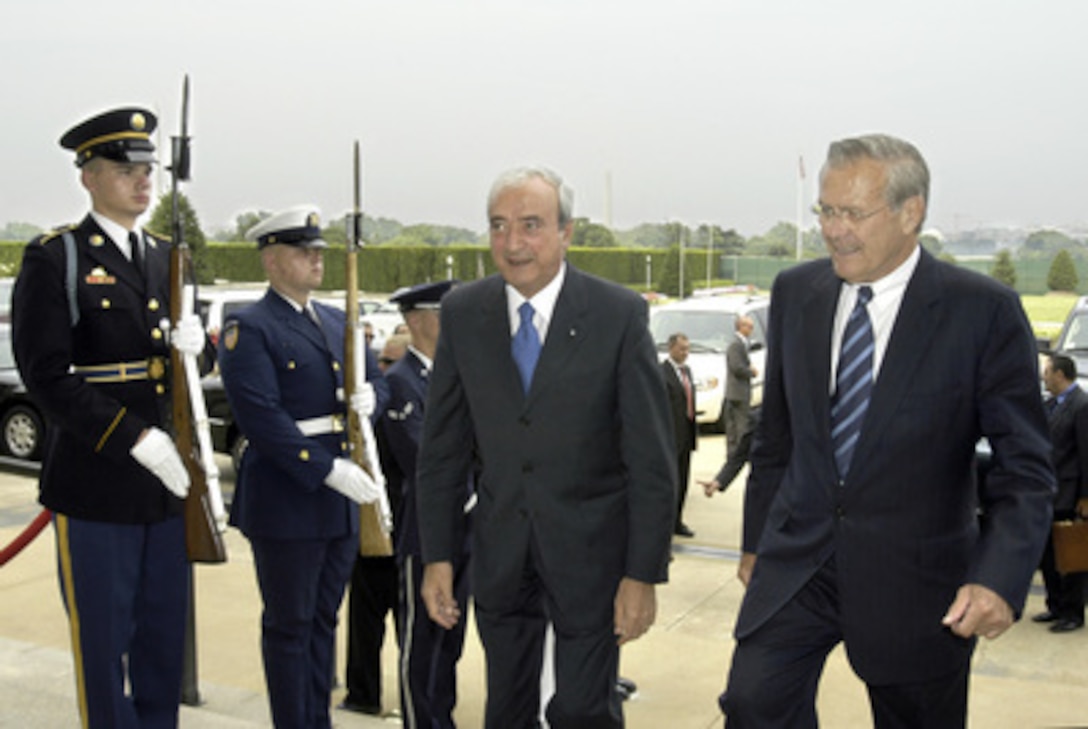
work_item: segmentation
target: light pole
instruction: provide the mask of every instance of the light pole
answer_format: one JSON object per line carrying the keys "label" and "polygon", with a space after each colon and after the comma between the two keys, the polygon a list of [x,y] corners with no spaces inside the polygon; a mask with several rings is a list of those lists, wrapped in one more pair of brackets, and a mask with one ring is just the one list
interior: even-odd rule
{"label": "light pole", "polygon": [[446,255],[447,275],[447,280],[453,280],[453,268],[452,270],[453,263],[453,259],[452,255]]}
{"label": "light pole", "polygon": [[646,288],[648,293],[651,289],[652,285],[651,281],[652,279],[652,256],[648,254],[645,256],[646,272]]}

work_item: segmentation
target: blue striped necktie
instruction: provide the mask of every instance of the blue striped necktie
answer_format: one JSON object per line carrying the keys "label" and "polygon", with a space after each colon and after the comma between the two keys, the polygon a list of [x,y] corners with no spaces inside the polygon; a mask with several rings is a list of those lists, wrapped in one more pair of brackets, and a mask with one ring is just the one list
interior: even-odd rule
{"label": "blue striped necktie", "polygon": [[533,323],[534,309],[527,300],[519,307],[520,325],[511,342],[511,351],[521,377],[524,393],[528,393],[537,361],[541,350],[541,344],[538,333]]}
{"label": "blue striped necktie", "polygon": [[861,286],[857,293],[857,302],[848,319],[842,340],[836,377],[836,387],[831,406],[831,434],[834,456],[840,479],[844,479],[848,473],[865,414],[869,405],[873,383],[873,365],[874,343],[872,323],[866,306],[874,294],[870,286]]}

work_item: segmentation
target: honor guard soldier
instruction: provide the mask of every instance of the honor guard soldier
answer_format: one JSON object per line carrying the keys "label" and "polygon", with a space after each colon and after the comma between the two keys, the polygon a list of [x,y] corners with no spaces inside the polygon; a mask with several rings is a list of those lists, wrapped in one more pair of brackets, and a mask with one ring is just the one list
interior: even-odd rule
{"label": "honor guard soldier", "polygon": [[72,128],[59,140],[62,147],[74,151],[82,185],[90,193],[91,211],[80,223],[42,235],[28,244],[13,292],[13,346],[18,365],[29,392],[46,412],[50,426],[40,481],[40,502],[53,512],[62,595],[70,621],[81,726],[126,729],[177,726],[189,581],[182,511],[190,480],[167,429],[171,403],[166,367],[170,354],[168,339],[182,352],[196,354],[204,350],[205,335],[196,315],[185,316],[173,337],[169,337],[169,243],[136,227],[151,200],[155,115],[141,108],[122,108],[100,114]]}
{"label": "honor guard soldier", "polygon": [[[455,285],[455,281],[441,281],[399,290],[389,300],[398,305],[411,334],[411,343],[406,354],[385,372],[392,396],[378,430],[394,460],[387,467],[391,491],[399,485],[401,493],[400,508],[396,516],[398,538],[396,552],[401,571],[400,610],[400,668],[403,724],[409,728],[451,728],[455,726],[452,715],[456,702],[456,664],[461,656],[464,638],[464,621],[447,630],[430,619],[420,593],[423,570],[418,525],[416,491],[416,468],[429,380],[440,330],[440,300]],[[469,594],[469,512],[472,496],[471,474],[465,474],[460,541],[461,551],[454,563],[454,591],[459,605],[467,605]]]}
{"label": "honor guard soldier", "polygon": [[250,540],[262,602],[262,654],[272,717],[275,727],[328,728],[337,613],[359,546],[359,503],[376,501],[380,486],[350,458],[345,423],[349,405],[365,418],[384,405],[388,391],[372,354],[367,352],[367,377],[372,386],[360,388],[350,403],[344,403],[344,311],[312,300],[323,279],[325,242],[321,237],[319,214],[312,206],[299,206],[269,217],[250,230],[246,238],[255,240],[270,286],[263,298],[226,319],[220,343],[220,368],[233,415],[249,442],[240,465],[230,519]]}

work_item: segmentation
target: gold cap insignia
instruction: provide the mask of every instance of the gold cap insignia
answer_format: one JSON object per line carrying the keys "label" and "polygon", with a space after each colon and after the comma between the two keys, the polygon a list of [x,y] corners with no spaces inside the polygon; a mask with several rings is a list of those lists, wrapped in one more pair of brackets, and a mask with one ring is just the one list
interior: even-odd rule
{"label": "gold cap insignia", "polygon": [[311,227],[319,227],[320,225],[319,215],[315,212],[313,212],[308,215],[307,220],[307,225]]}
{"label": "gold cap insignia", "polygon": [[143,131],[146,126],[146,120],[143,114],[137,112],[132,114],[130,121],[131,128],[136,131]]}

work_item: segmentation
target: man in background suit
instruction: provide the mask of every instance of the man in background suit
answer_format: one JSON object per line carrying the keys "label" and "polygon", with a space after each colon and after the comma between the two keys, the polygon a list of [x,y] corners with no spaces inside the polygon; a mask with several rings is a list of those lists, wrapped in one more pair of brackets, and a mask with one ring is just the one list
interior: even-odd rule
{"label": "man in background suit", "polygon": [[[1052,459],[1057,480],[1057,491],[1053,505],[1053,521],[1072,520],[1077,516],[1078,501],[1086,495],[1084,488],[1088,472],[1088,395],[1078,386],[1075,362],[1066,355],[1052,354],[1044,365],[1043,378],[1046,389],[1052,397],[1046,403],[1052,446]],[[1046,611],[1032,617],[1032,621],[1040,623],[1051,623],[1049,630],[1056,633],[1068,632],[1084,627],[1085,599],[1085,573],[1060,574],[1056,567],[1053,541],[1048,539],[1040,565],[1046,589]]]}
{"label": "man in background suit", "polygon": [[748,460],[752,433],[756,420],[750,405],[752,379],[758,375],[758,369],[751,365],[749,339],[754,327],[752,317],[745,315],[738,315],[735,320],[736,335],[726,350],[726,378],[724,410],[725,430],[727,442],[727,460],[715,478],[709,482],[700,482],[707,497],[712,497],[714,493],[723,491],[731,484]]}
{"label": "man in background suit", "polygon": [[499,274],[456,288],[443,299],[440,337],[429,390],[417,482],[421,542],[426,566],[422,591],[431,617],[448,630],[458,623],[463,606],[453,596],[453,563],[461,547],[457,537],[463,510],[464,478],[472,465],[475,442],[481,467],[473,525],[472,580],[477,627],[486,654],[488,691],[485,724],[490,729],[537,726],[544,633],[549,620],[555,628],[555,694],[546,712],[551,727],[622,727],[622,703],[615,689],[620,645],[640,637],[652,624],[656,611],[655,584],[667,579],[676,482],[665,392],[648,324],[647,303],[629,290],[578,271],[564,261],[572,232],[572,192],[555,173],[539,167],[506,172],[494,183],[488,200],[491,252]]}
{"label": "man in background suit", "polygon": [[[779,274],[772,289],[763,413],[754,441],[745,507],[741,578],[748,586],[734,629],[737,643],[722,705],[729,728],[816,727],[815,693],[827,654],[842,641],[854,670],[867,685],[876,727],[959,728],[965,726],[970,659],[978,635],[996,639],[1020,614],[1050,526],[1053,476],[1032,331],[1015,292],[987,277],[936,260],[917,243],[927,207],[930,173],[914,145],[881,134],[833,142],[821,174],[817,212],[830,258],[799,265]],[[981,490],[974,479],[975,445],[981,435],[991,440],[995,465]]]}
{"label": "man in background suit", "polygon": [[661,364],[671,415],[678,475],[674,535],[693,538],[694,532],[682,521],[682,514],[688,488],[691,455],[697,446],[697,429],[695,417],[695,387],[690,368],[686,364],[690,349],[690,340],[682,333],[673,333],[667,338],[668,356]]}

